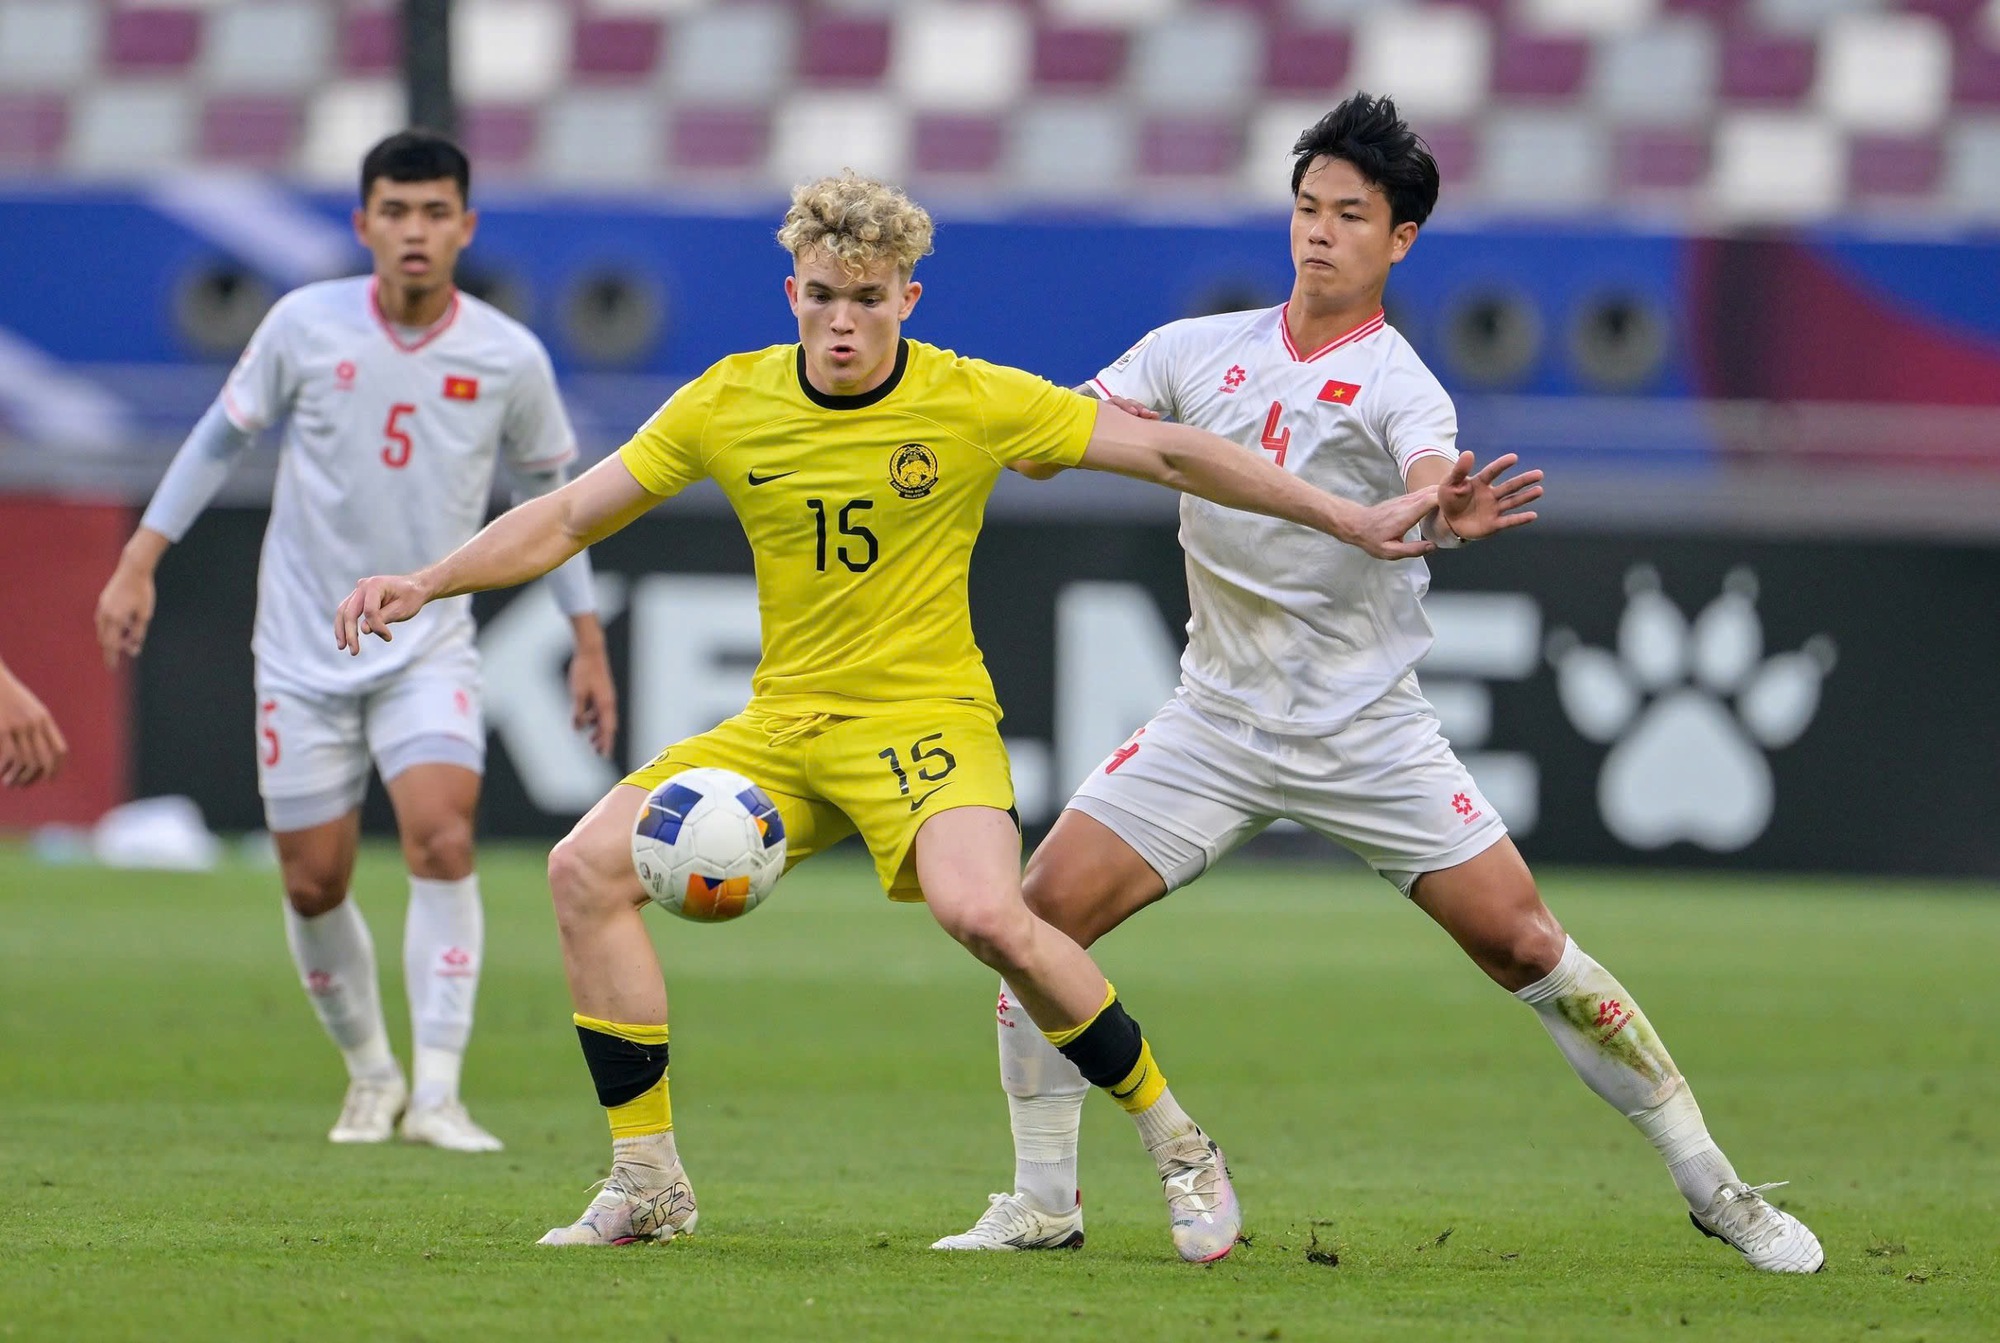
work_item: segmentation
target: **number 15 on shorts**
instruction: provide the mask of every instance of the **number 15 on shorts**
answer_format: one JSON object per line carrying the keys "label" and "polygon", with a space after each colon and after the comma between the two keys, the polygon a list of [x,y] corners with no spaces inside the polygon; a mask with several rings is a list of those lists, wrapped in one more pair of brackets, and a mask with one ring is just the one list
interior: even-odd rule
{"label": "number 15 on shorts", "polygon": [[[910,800],[911,811],[916,811],[936,792],[943,787],[957,764],[956,757],[941,744],[944,734],[940,732],[921,737],[908,748],[909,769],[905,768],[902,755],[895,746],[878,751],[878,758],[884,760],[897,783],[900,795]],[[911,778],[912,770],[918,782],[918,790],[913,793]]]}

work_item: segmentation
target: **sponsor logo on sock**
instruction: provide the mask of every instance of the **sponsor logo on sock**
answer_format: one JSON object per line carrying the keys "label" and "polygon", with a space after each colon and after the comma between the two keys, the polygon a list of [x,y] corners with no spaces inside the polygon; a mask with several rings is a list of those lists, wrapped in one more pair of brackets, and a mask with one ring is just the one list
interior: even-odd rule
{"label": "sponsor logo on sock", "polygon": [[454,946],[446,948],[440,955],[437,973],[442,977],[465,978],[477,973],[472,954],[464,948]]}
{"label": "sponsor logo on sock", "polygon": [[1006,992],[1002,991],[998,997],[996,1005],[996,1018],[1001,1026],[1011,1029],[1015,1028],[1015,1023],[1007,1017],[1012,1004]]}
{"label": "sponsor logo on sock", "polygon": [[1612,999],[1599,1001],[1595,1021],[1600,1034],[1598,1043],[1605,1044],[1625,1029],[1634,1020],[1634,1013],[1620,1001]]}
{"label": "sponsor logo on sock", "polygon": [[327,995],[337,990],[338,984],[335,974],[322,970],[312,970],[305,976],[305,985],[308,992],[315,995]]}

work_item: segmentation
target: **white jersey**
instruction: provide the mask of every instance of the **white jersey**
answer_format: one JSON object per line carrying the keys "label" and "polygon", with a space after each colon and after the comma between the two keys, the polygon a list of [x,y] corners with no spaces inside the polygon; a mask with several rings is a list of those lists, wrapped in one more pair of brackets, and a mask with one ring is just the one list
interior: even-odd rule
{"label": "white jersey", "polygon": [[262,551],[253,648],[261,675],[330,694],[366,689],[444,647],[473,645],[470,597],[438,601],[354,658],[335,649],[333,610],[363,576],[413,571],[437,560],[468,540],[483,524],[500,455],[514,471],[545,471],[573,458],[575,443],[544,349],[528,329],[479,300],[459,293],[437,325],[418,333],[391,326],[379,313],[372,276],[310,284],[285,296],[265,318],[224,386],[222,408],[238,429],[253,432],[286,418],[277,482]]}
{"label": "white jersey", "polygon": [[[1398,682],[1429,650],[1433,634],[1420,605],[1430,577],[1422,560],[1383,561],[1307,527],[1182,496],[1180,519],[1192,614],[1182,666],[1184,694],[1206,709],[1279,734],[1322,735],[1339,731]],[[1177,321],[1151,332],[1093,381],[1099,393],[1127,397],[1179,421],[1231,438],[1324,490],[1370,506],[1405,492],[1404,472],[1425,454],[1456,458],[1456,416],[1446,391],[1381,313],[1311,354],[1294,349],[1281,307]]]}

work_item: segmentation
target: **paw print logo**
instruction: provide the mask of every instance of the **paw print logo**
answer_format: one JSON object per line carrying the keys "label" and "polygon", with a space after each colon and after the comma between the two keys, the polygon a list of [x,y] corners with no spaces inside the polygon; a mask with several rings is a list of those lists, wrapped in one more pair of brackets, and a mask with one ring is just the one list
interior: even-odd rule
{"label": "paw print logo", "polygon": [[1580,736],[1610,746],[1598,779],[1598,803],[1607,830],[1633,849],[1654,850],[1683,839],[1718,854],[1743,849],[1764,832],[1774,812],[1774,783],[1766,753],[1791,745],[1808,729],[1817,711],[1822,682],[1835,666],[1835,644],[1827,635],[1814,636],[1796,651],[1764,656],[1762,621],[1756,608],[1757,579],[1748,567],[1732,570],[1719,593],[1691,622],[1662,590],[1656,570],[1643,564],[1630,570],[1615,652],[1586,646],[1568,629],[1553,631],[1547,647],[1565,714]]}
{"label": "paw print logo", "polygon": [[1239,389],[1247,379],[1247,372],[1241,365],[1232,365],[1224,375],[1220,389],[1223,393],[1233,393]]}

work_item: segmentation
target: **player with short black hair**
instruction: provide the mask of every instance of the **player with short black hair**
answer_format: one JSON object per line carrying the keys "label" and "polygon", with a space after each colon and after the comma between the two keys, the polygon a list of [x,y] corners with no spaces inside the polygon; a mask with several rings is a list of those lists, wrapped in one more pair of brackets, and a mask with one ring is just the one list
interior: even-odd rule
{"label": "player with short black hair", "polygon": [[1385,559],[1426,552],[1406,535],[1435,503],[1430,491],[1357,508],[1208,433],[1120,414],[1033,376],[903,338],[902,327],[923,291],[911,272],[932,243],[930,216],[887,185],[847,174],[799,187],[779,238],[794,262],[784,288],[800,330],[799,342],[727,357],[678,391],[621,451],[558,492],[515,509],[447,558],[410,576],[368,578],[339,606],[337,638],[348,649],[455,595],[529,581],[703,477],[718,483],[743,525],[755,556],[763,645],[749,706],[713,730],[673,746],[611,791],[550,855],[550,877],[580,1043],[613,1133],[613,1168],[603,1190],[575,1224],[550,1231],[543,1243],[600,1245],[669,1238],[694,1226],[696,1205],[676,1148],[668,1095],[667,993],[641,914],[647,900],[630,856],[633,825],[650,789],[688,767],[719,767],[749,776],[776,801],[793,864],[858,831],[890,898],[921,901],[956,940],[1019,988],[1035,1033],[1131,1115],[1162,1177],[1176,1250],[1186,1260],[1218,1259],[1233,1248],[1242,1218],[1220,1153],[1175,1101],[1141,1031],[1087,953],[1029,913],[1020,893],[1019,837],[997,703],[972,632],[966,577],[985,502],[1001,470],[1020,462],[1116,471],[1320,528]]}
{"label": "player with short black hair", "polygon": [[[1543,902],[1501,819],[1451,749],[1413,671],[1433,640],[1421,606],[1429,575],[1422,562],[1392,564],[1305,528],[1188,497],[1181,504],[1191,609],[1180,693],[1084,781],[1029,864],[1024,889],[1031,908],[1086,946],[1282,817],[1307,826],[1355,851],[1449,933],[1485,972],[1534,1010],[1582,1081],[1633,1123],[1660,1152],[1697,1228],[1730,1244],[1760,1270],[1814,1272],[1825,1260],[1814,1234],[1742,1181],[1709,1134],[1690,1088],[1631,994],[1569,938]],[[1294,290],[1281,307],[1182,320],[1153,331],[1091,381],[1095,392],[1140,415],[1164,415],[1218,432],[1310,483],[1374,500],[1434,489],[1438,504],[1423,533],[1446,548],[1534,521],[1540,471],[1500,479],[1516,460],[1504,455],[1475,473],[1472,454],[1458,451],[1456,413],[1446,392],[1382,312],[1389,270],[1406,258],[1438,194],[1436,163],[1389,100],[1358,93],[1298,137],[1292,174]],[[1083,1237],[1075,1164],[1083,1079],[1021,1021],[1017,996],[1003,982],[997,1034],[1016,1147],[1016,1191],[994,1195],[973,1228],[935,1243],[948,1251],[1068,1247]]]}
{"label": "player with short black hair", "polygon": [[1392,100],[1359,93],[1340,104],[1299,135],[1293,147],[1294,163],[1291,176],[1291,193],[1296,201],[1308,171],[1321,160],[1346,162],[1385,198],[1392,229],[1407,223],[1421,227],[1433,211],[1440,192],[1440,173],[1429,147],[1401,118]]}
{"label": "player with short black hair", "polygon": [[[357,667],[327,639],[323,614],[363,573],[435,561],[480,528],[503,460],[518,499],[561,485],[576,447],[545,350],[526,327],[455,288],[455,262],[476,232],[466,156],[443,136],[408,130],[384,139],[365,156],[353,231],[374,258],[371,275],[309,284],[281,298],[260,325],[216,400],[174,459],[98,602],[97,631],[108,661],[140,653],[154,608],[154,572],[164,551],[185,534],[265,427],[286,423],[261,561],[254,638],[258,780],[286,891],[286,936],[307,995],[346,1062],[351,1082],[330,1140],[349,1144],[404,1139],[464,1151],[498,1150],[500,1142],[471,1120],[458,1096],[483,950],[483,915],[474,863],[474,820],[485,761],[478,652],[469,602],[441,603],[388,656]],[[372,939],[349,889],[371,762],[392,799],[411,885],[403,958],[414,1038],[412,1090],[388,1045]],[[617,707],[586,557],[579,556],[550,581],[577,639],[569,676],[577,723],[608,753]]]}
{"label": "player with short black hair", "polygon": [[460,202],[470,205],[470,161],[458,145],[447,137],[425,128],[410,128],[390,135],[371,148],[362,161],[360,176],[360,199],[365,205],[377,180],[406,184],[451,181],[456,183]]}

